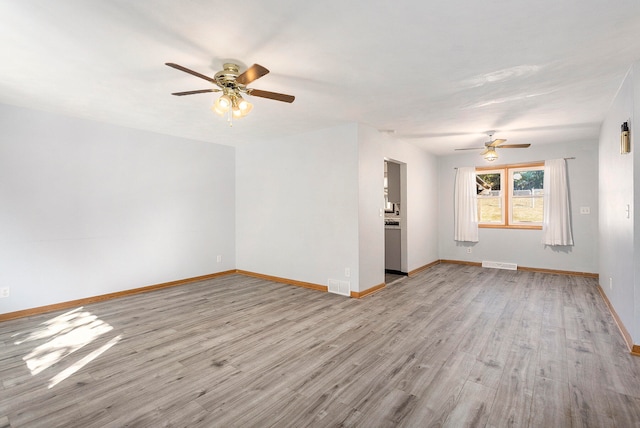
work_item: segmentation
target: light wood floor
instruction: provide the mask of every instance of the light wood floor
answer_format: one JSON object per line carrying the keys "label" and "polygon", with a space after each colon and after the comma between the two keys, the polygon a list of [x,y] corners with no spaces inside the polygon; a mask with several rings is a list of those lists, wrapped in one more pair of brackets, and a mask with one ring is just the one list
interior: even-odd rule
{"label": "light wood floor", "polygon": [[640,427],[640,358],[629,355],[593,279],[547,274],[487,269],[443,263],[361,300],[235,275],[90,305],[75,310],[0,323],[0,427],[158,427],[162,426],[227,427],[379,426],[518,427]]}

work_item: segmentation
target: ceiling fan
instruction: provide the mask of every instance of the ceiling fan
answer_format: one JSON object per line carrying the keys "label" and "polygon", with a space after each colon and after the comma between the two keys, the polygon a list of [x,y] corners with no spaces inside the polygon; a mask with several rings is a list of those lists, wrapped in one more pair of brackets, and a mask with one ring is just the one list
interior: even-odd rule
{"label": "ceiling fan", "polygon": [[528,148],[532,144],[513,144],[505,145],[506,139],[492,139],[493,131],[487,133],[489,137],[489,141],[484,143],[484,147],[478,148],[465,148],[455,149],[456,151],[469,150],[483,150],[483,152],[479,155],[483,155],[486,160],[490,162],[496,160],[498,156],[495,150],[498,148],[502,149],[505,148]]}
{"label": "ceiling fan", "polygon": [[247,115],[254,106],[242,97],[243,94],[290,103],[295,100],[295,96],[250,88],[247,85],[269,73],[268,69],[258,64],[254,64],[243,72],[239,74],[239,66],[232,63],[225,63],[222,70],[218,71],[212,78],[177,64],[173,63],[164,63],[168,66],[208,81],[217,86],[213,88],[172,93],[172,95],[179,96],[215,92],[222,92],[223,94],[213,105],[212,110],[223,117],[226,112],[230,125],[232,125],[232,118],[241,118]]}

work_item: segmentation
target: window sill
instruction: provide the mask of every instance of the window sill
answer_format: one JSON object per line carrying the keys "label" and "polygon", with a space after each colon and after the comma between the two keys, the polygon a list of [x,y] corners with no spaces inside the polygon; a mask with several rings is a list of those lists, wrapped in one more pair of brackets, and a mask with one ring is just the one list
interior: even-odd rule
{"label": "window sill", "polygon": [[479,224],[478,226],[479,228],[500,229],[513,229],[534,230],[542,230],[542,226],[534,225],[504,225],[484,224]]}

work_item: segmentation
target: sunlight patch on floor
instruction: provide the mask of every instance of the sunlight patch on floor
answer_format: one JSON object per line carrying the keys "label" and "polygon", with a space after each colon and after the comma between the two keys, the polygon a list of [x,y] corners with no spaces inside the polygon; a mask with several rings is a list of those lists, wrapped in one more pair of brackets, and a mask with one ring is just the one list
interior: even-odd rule
{"label": "sunlight patch on floor", "polygon": [[92,352],[71,366],[64,370],[59,373],[51,379],[48,388],[52,388],[53,387],[65,379],[69,377],[113,346],[118,343],[121,338],[121,335],[118,336],[112,339],[107,343],[98,349]]}
{"label": "sunlight patch on floor", "polygon": [[[53,366],[72,354],[93,342],[99,337],[113,330],[111,325],[101,320],[95,315],[79,307],[47,321],[41,324],[41,328],[28,334],[25,338],[14,340],[16,345],[32,341],[47,340],[46,342],[37,346],[23,358],[32,375],[36,375]],[[116,344],[122,337],[117,336],[98,349],[92,352],[51,378],[49,388],[54,386],[74,373]]]}

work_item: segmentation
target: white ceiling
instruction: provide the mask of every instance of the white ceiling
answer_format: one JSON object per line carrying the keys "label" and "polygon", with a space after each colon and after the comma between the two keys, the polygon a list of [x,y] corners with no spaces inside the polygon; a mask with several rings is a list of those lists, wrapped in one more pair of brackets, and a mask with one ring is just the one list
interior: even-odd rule
{"label": "white ceiling", "polygon": [[[439,155],[453,153],[453,148],[482,146],[488,130],[496,130],[494,138],[507,138],[510,143],[548,143],[597,139],[601,121],[628,69],[640,56],[640,0],[411,0],[326,0],[317,2],[249,0],[229,2],[202,0],[89,1],[85,0],[0,0],[0,101],[160,133],[231,145],[246,140],[297,133],[357,121],[381,130],[395,130],[394,137],[409,141]],[[248,86],[297,96],[293,104],[252,97],[254,111],[231,128],[209,109],[216,94],[201,94],[182,97],[170,96],[171,92],[210,88],[206,81],[163,65],[171,61],[212,77],[230,59],[245,67],[258,62],[272,72]]]}

